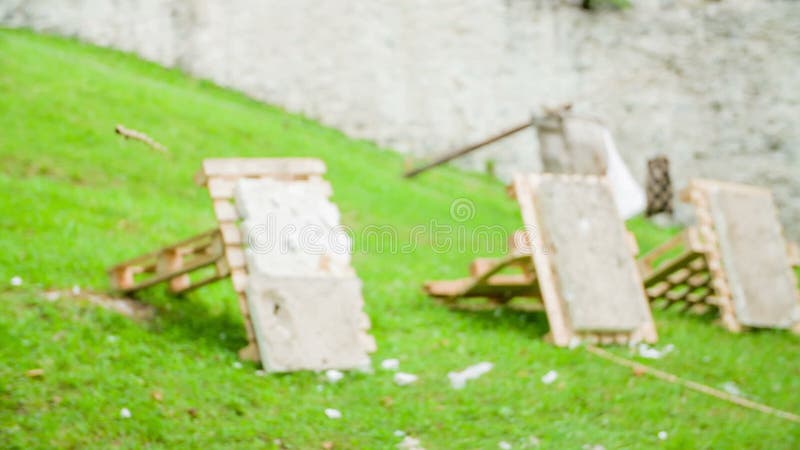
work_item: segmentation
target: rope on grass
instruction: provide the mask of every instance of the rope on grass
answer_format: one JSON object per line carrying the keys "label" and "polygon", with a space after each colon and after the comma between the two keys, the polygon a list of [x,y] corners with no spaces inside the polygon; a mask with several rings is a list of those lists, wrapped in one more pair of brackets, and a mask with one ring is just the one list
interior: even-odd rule
{"label": "rope on grass", "polygon": [[695,382],[683,379],[675,375],[644,365],[638,363],[616,355],[603,349],[587,344],[586,349],[591,353],[619,365],[630,368],[637,374],[645,373],[667,382],[680,385],[689,389],[730,402],[743,407],[779,417],[793,422],[800,423],[800,417],[796,414],[778,409],[762,404]]}

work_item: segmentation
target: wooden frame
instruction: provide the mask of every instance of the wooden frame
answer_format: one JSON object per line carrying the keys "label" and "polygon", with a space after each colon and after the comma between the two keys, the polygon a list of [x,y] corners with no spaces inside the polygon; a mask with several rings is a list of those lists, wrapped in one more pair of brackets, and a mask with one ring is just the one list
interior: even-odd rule
{"label": "wooden frame", "polygon": [[[245,293],[247,285],[247,273],[242,234],[239,225],[241,217],[233,202],[237,181],[243,178],[287,180],[320,184],[327,196],[331,195],[331,186],[321,177],[327,170],[322,160],[311,158],[221,158],[203,160],[201,169],[194,177],[196,184],[207,188],[212,201],[218,228],[154,252],[127,261],[109,269],[112,288],[128,293],[166,281],[170,281],[170,289],[174,292],[184,292],[230,276],[244,321],[248,343],[239,353],[240,358],[257,362],[260,358]],[[213,276],[197,282],[187,282],[190,272],[212,265],[218,268]],[[208,258],[191,263],[184,260],[186,254],[205,253]],[[152,277],[140,282],[134,282],[133,277],[138,273],[152,273]],[[204,240],[211,238],[213,244]]]}
{"label": "wooden frame", "polygon": [[[162,248],[157,251],[128,260],[108,269],[112,289],[122,293],[131,293],[164,282],[168,282],[170,291],[179,294],[204,286],[227,276],[229,272],[224,256],[224,248],[221,234],[217,228]],[[208,267],[214,267],[213,274],[199,280],[192,280],[190,273],[203,270]]]}
{"label": "wooden frame", "polygon": [[[737,317],[726,271],[722,260],[719,239],[710,207],[708,196],[710,190],[720,188],[731,189],[743,192],[759,192],[763,193],[763,189],[751,186],[708,180],[695,180],[691,181],[689,185],[681,194],[681,199],[694,205],[698,223],[642,256],[638,260],[639,269],[644,279],[647,294],[651,302],[665,301],[664,307],[667,308],[675,304],[684,303],[683,311],[694,309],[704,311],[713,308],[719,311],[721,323],[730,332],[739,332],[746,328]],[[788,260],[791,266],[800,266],[800,256],[796,244],[786,242]],[[794,332],[800,332],[800,321],[791,326]],[[800,292],[797,292],[797,300],[800,305]],[[668,253],[676,253],[672,256],[665,257]],[[793,272],[790,277],[795,280]]]}
{"label": "wooden frame", "polygon": [[[510,241],[511,250],[508,256],[497,258],[477,258],[469,266],[470,277],[454,280],[429,281],[423,284],[423,289],[429,296],[442,301],[445,305],[457,309],[484,309],[506,304],[515,298],[523,297],[534,298],[540,304],[540,293],[534,267],[531,258],[529,248],[516,247],[517,243],[524,242],[525,234],[519,230]],[[488,299],[488,304],[468,305],[458,300],[475,297]],[[508,268],[517,268],[521,273],[513,274],[499,273]]]}
{"label": "wooden frame", "polygon": [[[487,297],[492,305],[503,304],[516,296],[535,297],[542,302],[550,324],[548,339],[558,346],[569,346],[576,340],[604,344],[637,342],[641,341],[654,342],[658,339],[655,326],[646,301],[646,294],[642,288],[641,298],[646,310],[646,317],[640,325],[631,331],[604,332],[600,331],[580,331],[573,328],[563,304],[554,267],[547,252],[535,250],[545,248],[541,233],[531,233],[527,230],[543,230],[533,195],[540,181],[549,177],[581,183],[607,184],[603,177],[587,175],[522,175],[516,176],[509,192],[518,201],[526,231],[518,232],[523,233],[526,249],[512,246],[512,251],[508,256],[498,259],[476,259],[470,267],[471,277],[459,280],[433,281],[425,283],[424,290],[430,295],[444,300],[449,305],[457,304],[457,300],[466,297]],[[620,219],[619,227],[629,246],[631,261],[637,252],[635,244]],[[511,265],[522,268],[522,273],[515,276],[498,273]],[[641,286],[641,277],[632,263],[630,276]],[[518,236],[512,242],[522,242]]]}

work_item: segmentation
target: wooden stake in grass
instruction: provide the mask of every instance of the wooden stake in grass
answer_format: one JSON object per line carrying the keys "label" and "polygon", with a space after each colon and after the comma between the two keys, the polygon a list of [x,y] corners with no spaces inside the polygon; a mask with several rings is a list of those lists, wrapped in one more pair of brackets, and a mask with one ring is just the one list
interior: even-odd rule
{"label": "wooden stake in grass", "polygon": [[683,379],[675,375],[650,367],[635,362],[616,355],[608,351],[594,346],[588,345],[586,348],[589,352],[614,363],[622,366],[631,368],[638,377],[642,374],[647,374],[667,382],[680,385],[689,389],[736,404],[740,406],[776,416],[781,418],[795,422],[800,423],[800,416],[793,413],[773,408],[702,384],[688,380]]}
{"label": "wooden stake in grass", "polygon": [[130,129],[120,124],[115,127],[115,132],[120,135],[128,139],[132,139],[137,140],[143,142],[152,148],[165,153],[169,150],[164,146],[151,138],[146,134],[142,132]]}

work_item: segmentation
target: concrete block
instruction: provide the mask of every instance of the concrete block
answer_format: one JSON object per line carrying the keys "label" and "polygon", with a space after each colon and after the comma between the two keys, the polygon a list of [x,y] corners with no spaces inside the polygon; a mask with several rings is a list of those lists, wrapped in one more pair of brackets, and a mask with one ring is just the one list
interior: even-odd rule
{"label": "concrete block", "polygon": [[591,332],[631,331],[645,323],[649,317],[649,306],[638,277],[633,255],[627,241],[625,228],[617,213],[612,195],[607,185],[596,180],[584,181],[576,178],[546,177],[541,179],[535,191],[535,207],[542,229],[535,231],[541,234],[545,247],[536,251],[546,251],[552,264],[557,289],[564,304],[572,330]]}
{"label": "concrete block", "polygon": [[246,296],[263,368],[272,372],[303,370],[352,369],[370,365],[368,353],[375,350],[375,341],[368,333],[370,322],[363,310],[361,283],[350,266],[351,240],[339,223],[339,209],[328,200],[329,188],[325,183],[266,179],[241,179],[234,190],[236,206],[244,220],[241,225],[248,273]]}
{"label": "concrete block", "polygon": [[719,187],[711,190],[709,194],[709,206],[719,241],[720,255],[730,289],[736,316],[743,325],[755,327],[768,327],[787,328],[800,319],[796,280],[790,268],[787,249],[775,205],[770,191],[758,189],[743,189]]}
{"label": "concrete block", "polygon": [[374,349],[374,342],[367,332],[369,324],[362,312],[361,282],[358,278],[310,277],[272,277],[251,274],[247,293],[247,297],[262,362],[266,371],[279,372],[300,370],[353,369],[368,366],[370,362],[368,352]]}

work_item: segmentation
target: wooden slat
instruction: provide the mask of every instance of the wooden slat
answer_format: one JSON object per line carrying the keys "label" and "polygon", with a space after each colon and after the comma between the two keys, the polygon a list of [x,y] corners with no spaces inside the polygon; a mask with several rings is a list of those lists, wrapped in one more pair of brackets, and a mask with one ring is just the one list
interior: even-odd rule
{"label": "wooden slat", "polygon": [[237,269],[241,268],[244,269],[246,265],[244,251],[241,246],[232,245],[226,247],[226,257],[228,264],[231,269]]}
{"label": "wooden slat", "polygon": [[242,234],[240,229],[238,225],[234,223],[227,222],[220,224],[220,231],[222,235],[222,238],[226,244],[231,245],[240,245],[243,243],[242,238]]}
{"label": "wooden slat", "polygon": [[303,175],[308,176],[325,174],[326,170],[325,164],[321,160],[313,158],[223,158],[219,159],[205,159],[202,164],[204,174],[208,177],[220,176],[233,177],[245,177],[279,175]]}
{"label": "wooden slat", "polygon": [[688,279],[691,275],[691,271],[686,268],[681,268],[670,274],[667,278],[668,281],[674,285],[682,283]]}
{"label": "wooden slat", "polygon": [[234,205],[230,201],[226,200],[214,200],[214,207],[215,215],[220,223],[225,222],[234,222],[239,220],[239,215]]}
{"label": "wooden slat", "polygon": [[[240,293],[246,292],[247,284],[247,271],[243,268],[231,268],[231,277],[235,292],[236,291]],[[245,305],[245,313],[246,311],[246,302]]]}
{"label": "wooden slat", "polygon": [[207,184],[208,191],[212,199],[232,199],[234,195],[237,180],[233,178],[209,177]]}

